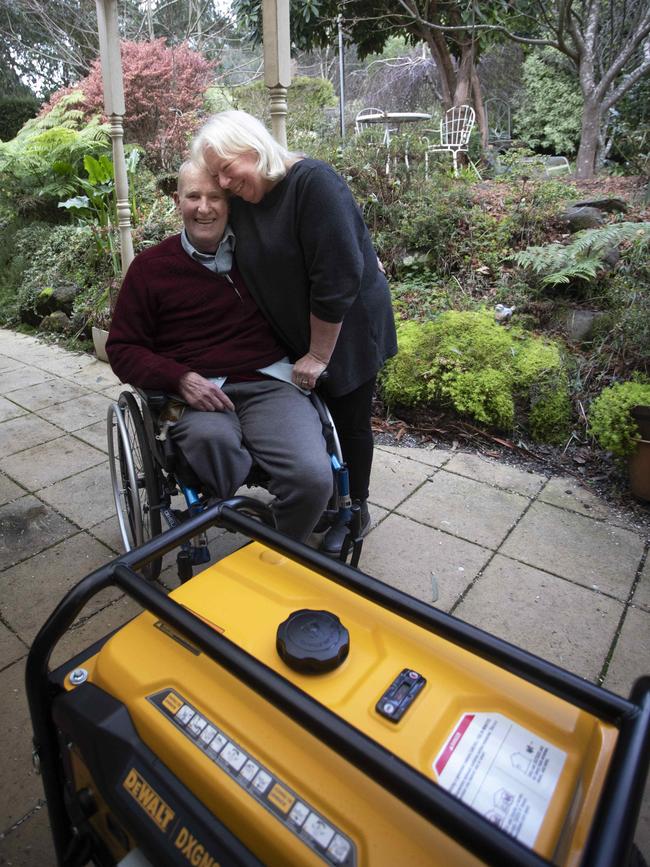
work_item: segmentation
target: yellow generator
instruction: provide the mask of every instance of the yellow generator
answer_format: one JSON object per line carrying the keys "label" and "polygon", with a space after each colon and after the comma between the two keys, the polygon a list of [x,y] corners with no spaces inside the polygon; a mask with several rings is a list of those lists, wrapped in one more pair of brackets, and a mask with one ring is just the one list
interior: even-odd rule
{"label": "yellow generator", "polygon": [[[42,773],[59,867],[138,867],[256,865],[279,867],[390,867],[495,865],[621,867],[628,864],[650,753],[650,678],[639,679],[629,699],[621,698],[351,568],[292,541],[238,510],[241,501],[228,501],[86,576],[64,599],[37,636],[28,659],[27,680],[36,758]],[[212,525],[245,533],[252,541],[168,595],[133,572]],[[47,665],[52,649],[91,597],[114,584],[144,607],[143,613],[54,672]]]}

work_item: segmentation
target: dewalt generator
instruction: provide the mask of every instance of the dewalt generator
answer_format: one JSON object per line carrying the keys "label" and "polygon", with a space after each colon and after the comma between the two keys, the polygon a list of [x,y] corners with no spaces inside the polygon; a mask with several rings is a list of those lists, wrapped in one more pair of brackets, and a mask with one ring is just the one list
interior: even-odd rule
{"label": "dewalt generator", "polygon": [[[628,863],[650,755],[650,678],[642,677],[626,700],[413,598],[357,570],[292,541],[240,510],[240,498],[220,504],[87,576],[65,597],[36,637],[27,661],[27,687],[33,725],[35,757],[42,775],[59,866],[135,867],[263,865],[275,867],[392,867],[490,865],[622,867]],[[252,541],[169,594],[134,572],[212,525],[246,534]],[[144,612],[58,669],[49,671],[50,652],[89,599],[112,584],[141,604]]]}

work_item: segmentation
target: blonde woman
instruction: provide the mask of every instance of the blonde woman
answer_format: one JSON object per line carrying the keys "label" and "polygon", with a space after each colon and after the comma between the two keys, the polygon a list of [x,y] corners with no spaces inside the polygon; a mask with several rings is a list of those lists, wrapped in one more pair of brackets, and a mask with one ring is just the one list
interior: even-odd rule
{"label": "blonde woman", "polygon": [[[367,533],[370,523],[367,502],[373,451],[371,408],[376,376],[386,359],[398,351],[389,289],[359,208],[344,180],[326,163],[293,153],[278,144],[259,120],[242,111],[225,111],[210,118],[192,141],[192,160],[205,167],[231,197],[231,223],[236,239],[236,261],[254,298],[295,361],[293,377],[299,387],[313,388],[319,375],[327,368],[328,374],[324,396],[335,422],[350,475],[351,497],[361,506],[362,530]],[[337,522],[324,537],[322,549],[335,556],[341,546],[346,528]]]}

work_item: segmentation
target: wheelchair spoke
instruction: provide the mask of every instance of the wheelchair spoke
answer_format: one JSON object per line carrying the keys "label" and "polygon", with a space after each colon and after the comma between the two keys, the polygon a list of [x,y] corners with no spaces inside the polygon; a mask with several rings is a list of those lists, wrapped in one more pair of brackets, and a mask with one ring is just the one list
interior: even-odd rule
{"label": "wheelchair spoke", "polygon": [[[116,404],[110,406],[108,418],[109,454],[114,496],[122,538],[127,551],[153,538],[161,532],[160,498],[161,492],[159,472],[150,449],[140,408],[134,395],[124,391]],[[143,567],[143,574],[151,580],[160,572],[160,560]]]}

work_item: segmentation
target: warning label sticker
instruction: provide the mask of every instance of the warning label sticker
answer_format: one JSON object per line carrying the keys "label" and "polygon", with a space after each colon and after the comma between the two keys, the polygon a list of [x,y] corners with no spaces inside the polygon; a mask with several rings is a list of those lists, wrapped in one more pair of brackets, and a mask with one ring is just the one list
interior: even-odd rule
{"label": "warning label sticker", "polygon": [[532,847],[547,811],[566,758],[566,753],[500,714],[494,713],[467,713],[462,716],[434,762],[432,767],[441,786],[521,842]]}

